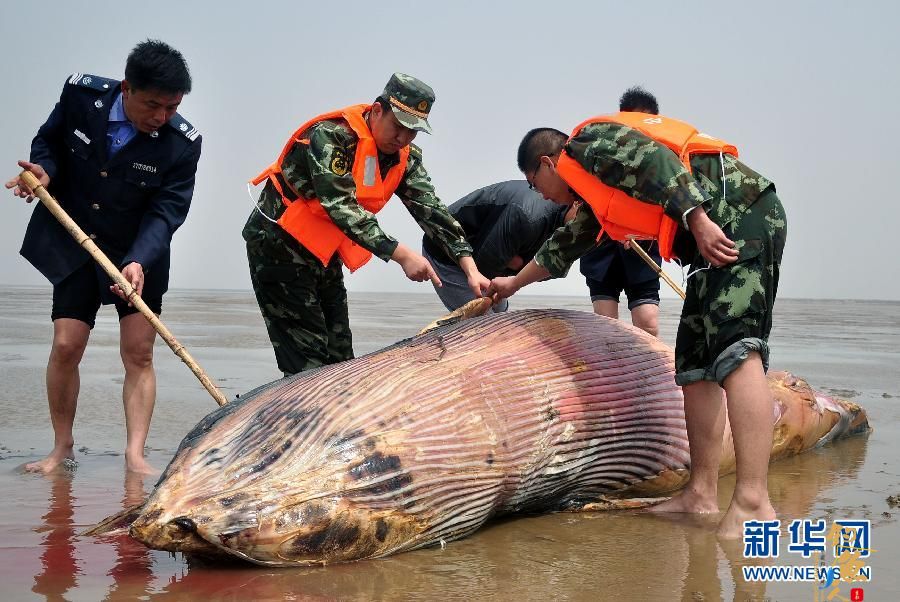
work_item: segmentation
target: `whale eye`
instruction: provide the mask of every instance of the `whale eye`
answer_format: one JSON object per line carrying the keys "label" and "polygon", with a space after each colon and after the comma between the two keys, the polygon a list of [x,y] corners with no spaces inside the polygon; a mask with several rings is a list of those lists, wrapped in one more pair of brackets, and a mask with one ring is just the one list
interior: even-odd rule
{"label": "whale eye", "polygon": [[196,532],[196,523],[192,519],[185,517],[179,517],[172,520],[173,523],[183,530],[190,533]]}

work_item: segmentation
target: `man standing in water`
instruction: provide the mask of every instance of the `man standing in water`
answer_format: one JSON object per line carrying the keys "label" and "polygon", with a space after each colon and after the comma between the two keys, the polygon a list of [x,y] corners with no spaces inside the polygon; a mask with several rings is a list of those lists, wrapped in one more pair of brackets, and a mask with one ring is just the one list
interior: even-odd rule
{"label": "man standing in water", "polygon": [[718,471],[726,414],[721,388],[727,394],[727,413],[732,426],[737,468],[736,486],[728,509],[718,528],[723,538],[739,538],[745,521],[774,519],[767,488],[767,469],[773,434],[772,398],[765,376],[769,358],[768,339],[786,232],[786,218],[773,184],[737,159],[735,148],[672,119],[621,112],[588,120],[576,128],[570,137],[550,127],[529,131],[518,150],[518,165],[529,181],[546,197],[562,202],[581,197],[586,205],[567,226],[557,231],[525,268],[514,277],[494,278],[490,292],[506,299],[526,284],[563,273],[574,260],[591,248],[602,226],[612,237],[624,239],[630,232],[658,239],[663,258],[673,257],[676,236],[694,239],[699,254],[694,259],[676,342],[676,383],[683,387],[686,424],[690,444],[691,477],[683,493],[653,508],[659,512],[718,513],[717,496]]}
{"label": "man standing in water", "polygon": [[[658,274],[645,263],[635,251],[628,249],[621,243],[604,236],[599,246],[580,258],[580,270],[585,277],[595,314],[619,319],[619,300],[621,293],[625,292],[633,325],[654,336],[658,336],[659,296],[660,284]],[[657,99],[650,93],[637,85],[624,91],[619,101],[619,110],[623,112],[636,112],[654,115],[659,113]],[[654,240],[638,243],[657,264],[661,264],[658,246]]]}
{"label": "man standing in water", "polygon": [[[33,174],[109,258],[157,316],[161,311],[163,294],[168,290],[169,248],[173,234],[188,215],[202,142],[197,130],[176,112],[184,95],[191,91],[191,78],[183,55],[163,42],[150,40],[138,44],[127,57],[124,81],[77,73],[69,77],[51,114],[32,141],[30,160],[18,164]],[[48,401],[55,442],[53,450],[43,460],[26,465],[26,471],[49,472],[66,460],[73,460],[73,428],[80,382],[79,368],[100,304],[115,304],[119,316],[120,352],[125,370],[123,393],[127,438],[125,454],[127,470],[145,473],[155,472],[143,456],[155,401],[156,379],[153,362],[154,327],[125,300],[123,293],[40,203],[30,220],[20,253],[53,283],[52,317],[54,334],[46,375]],[[15,194],[31,202],[33,195],[18,177],[5,184]]]}
{"label": "man standing in water", "polygon": [[375,215],[395,193],[426,234],[462,269],[472,294],[479,296],[491,282],[479,273],[463,230],[437,197],[422,161],[421,149],[411,144],[419,131],[432,132],[427,119],[435,99],[433,90],[422,81],[396,72],[373,104],[355,105],[320,115],[300,126],[291,136],[277,160],[254,179],[253,184],[266,184],[243,230],[250,270],[251,282],[273,346],[279,370],[288,375],[353,358],[352,340],[342,268],[359,269],[374,255],[386,262],[396,261],[410,280],[442,284],[426,258],[382,231]]}

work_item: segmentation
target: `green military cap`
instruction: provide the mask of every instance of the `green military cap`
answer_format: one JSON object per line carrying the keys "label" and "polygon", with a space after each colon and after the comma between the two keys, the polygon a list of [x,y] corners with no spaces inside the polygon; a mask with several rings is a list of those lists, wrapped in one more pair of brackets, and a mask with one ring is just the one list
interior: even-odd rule
{"label": "green military cap", "polygon": [[394,114],[403,126],[416,130],[432,133],[431,125],[426,121],[435,99],[435,95],[431,87],[415,77],[400,73],[394,73],[386,85],[382,95],[390,104]]}

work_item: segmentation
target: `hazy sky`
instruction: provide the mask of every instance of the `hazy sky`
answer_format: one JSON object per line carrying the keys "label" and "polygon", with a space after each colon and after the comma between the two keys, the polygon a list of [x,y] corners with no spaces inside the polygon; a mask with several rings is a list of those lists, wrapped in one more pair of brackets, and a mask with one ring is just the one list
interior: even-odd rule
{"label": "hazy sky", "polygon": [[[895,243],[900,217],[894,178],[900,168],[900,51],[900,4],[893,2],[445,2],[262,2],[248,3],[182,2],[49,2],[6,5],[0,31],[3,126],[0,165],[5,165],[4,181],[16,173],[15,160],[27,157],[31,138],[52,109],[67,75],[77,71],[121,79],[127,53],[140,39],[159,38],[179,49],[188,60],[195,86],[179,111],[203,133],[204,144],[191,213],[174,238],[171,287],[250,289],[241,229],[252,206],[244,183],[276,158],[287,136],[302,122],[324,111],[374,99],[394,70],[416,75],[434,87],[437,98],[431,119],[435,135],[416,138],[439,195],[446,204],[485,184],[520,177],[514,159],[519,139],[531,127],[552,126],[567,132],[588,116],[614,111],[619,94],[631,84],[642,84],[657,95],[663,112],[738,145],[743,161],[775,182],[787,212],[789,231],[779,295],[788,297],[900,299]],[[45,280],[17,253],[32,208],[5,191],[4,215],[0,223],[0,284],[42,284]],[[407,282],[398,264],[373,261],[346,281],[356,291],[430,291],[430,284]],[[422,233],[396,198],[378,217],[385,231],[418,249]],[[529,287],[530,293],[587,295],[577,264],[566,280]]]}

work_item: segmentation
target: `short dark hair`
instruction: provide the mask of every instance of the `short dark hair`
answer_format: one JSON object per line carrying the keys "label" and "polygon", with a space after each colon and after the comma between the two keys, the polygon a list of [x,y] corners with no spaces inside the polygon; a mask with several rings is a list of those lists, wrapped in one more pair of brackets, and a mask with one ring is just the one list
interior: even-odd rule
{"label": "short dark hair", "polygon": [[566,143],[568,136],[556,128],[534,128],[526,134],[519,145],[517,157],[518,166],[521,172],[527,173],[537,169],[541,156],[554,156],[560,153]]}
{"label": "short dark hair", "polygon": [[657,100],[652,93],[639,86],[632,86],[623,93],[619,100],[619,110],[625,112],[639,112],[657,115],[659,111]]}
{"label": "short dark hair", "polygon": [[155,90],[165,93],[190,93],[192,81],[185,59],[181,53],[162,41],[149,39],[137,44],[127,57],[125,69],[125,78],[133,88],[140,90]]}
{"label": "short dark hair", "polygon": [[383,96],[378,96],[373,102],[372,104],[378,104],[381,106],[382,110],[386,111],[391,110],[391,106],[388,100]]}

